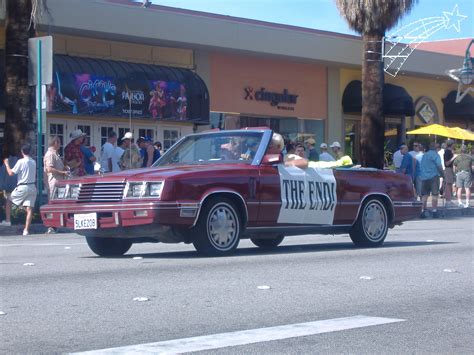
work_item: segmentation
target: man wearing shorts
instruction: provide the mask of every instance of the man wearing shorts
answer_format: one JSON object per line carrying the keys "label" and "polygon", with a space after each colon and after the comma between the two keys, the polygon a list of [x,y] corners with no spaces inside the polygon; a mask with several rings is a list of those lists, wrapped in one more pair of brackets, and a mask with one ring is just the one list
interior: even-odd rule
{"label": "man wearing shorts", "polygon": [[12,169],[9,165],[8,159],[4,159],[4,163],[9,176],[17,175],[18,181],[16,188],[12,192],[10,197],[13,204],[26,208],[26,220],[25,227],[23,231],[23,236],[29,235],[29,228],[31,224],[33,215],[33,208],[35,204],[37,192],[35,184],[36,184],[36,163],[29,155],[31,151],[31,144],[24,144],[21,148],[23,158],[18,160],[14,167]]}
{"label": "man wearing shorts", "polygon": [[427,209],[426,211],[428,196],[432,195],[433,218],[437,218],[438,216],[437,211],[438,199],[440,184],[440,176],[443,176],[443,170],[440,157],[436,150],[436,146],[435,143],[431,143],[427,152],[423,156],[421,160],[420,173],[420,178],[422,182],[421,192],[422,196],[423,210],[421,218],[425,218],[427,215]]}
{"label": "man wearing shorts", "polygon": [[[469,208],[471,193],[470,189],[472,185],[472,168],[473,160],[471,156],[467,154],[467,149],[465,145],[461,145],[461,153],[454,160],[453,164],[456,171],[456,185],[457,189],[458,203],[459,207]],[[466,201],[463,205],[462,200],[462,190],[464,187],[466,194]]]}

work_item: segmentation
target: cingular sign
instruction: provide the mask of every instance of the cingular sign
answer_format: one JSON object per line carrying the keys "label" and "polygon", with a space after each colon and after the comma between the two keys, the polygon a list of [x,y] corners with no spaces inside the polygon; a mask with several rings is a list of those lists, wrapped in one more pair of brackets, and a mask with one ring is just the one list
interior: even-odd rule
{"label": "cingular sign", "polygon": [[284,89],[282,93],[268,91],[262,86],[259,91],[254,91],[253,87],[248,87],[244,88],[245,97],[243,98],[246,100],[264,101],[269,102],[271,106],[276,106],[282,103],[292,104],[296,104],[297,102],[298,95],[289,94],[287,89]]}

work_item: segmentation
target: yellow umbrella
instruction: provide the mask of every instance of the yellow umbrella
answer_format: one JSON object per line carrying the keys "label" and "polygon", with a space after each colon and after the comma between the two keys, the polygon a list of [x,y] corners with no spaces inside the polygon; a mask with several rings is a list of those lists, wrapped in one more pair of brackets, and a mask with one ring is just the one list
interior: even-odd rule
{"label": "yellow umbrella", "polygon": [[474,141],[474,133],[471,132],[467,130],[463,129],[459,127],[452,127],[450,129],[458,133],[463,138],[458,138],[458,139]]}
{"label": "yellow umbrella", "polygon": [[410,131],[406,133],[412,135],[427,134],[448,137],[448,138],[452,138],[463,139],[455,137],[460,135],[456,132],[447,127],[437,124],[433,124],[431,125],[426,126]]}

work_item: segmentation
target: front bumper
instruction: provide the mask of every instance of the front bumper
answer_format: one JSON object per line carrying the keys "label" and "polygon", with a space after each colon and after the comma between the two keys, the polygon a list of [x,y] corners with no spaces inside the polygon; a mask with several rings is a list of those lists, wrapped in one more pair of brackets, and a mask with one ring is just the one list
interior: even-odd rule
{"label": "front bumper", "polygon": [[191,227],[194,223],[199,209],[199,205],[194,203],[164,202],[157,201],[153,202],[140,201],[134,202],[106,203],[78,203],[73,201],[65,202],[61,203],[52,203],[42,206],[40,211],[43,222],[45,226],[58,228],[62,227],[67,228],[74,228],[74,214],[97,213],[98,229],[105,229],[123,227],[132,227],[159,223],[160,225],[184,227]]}

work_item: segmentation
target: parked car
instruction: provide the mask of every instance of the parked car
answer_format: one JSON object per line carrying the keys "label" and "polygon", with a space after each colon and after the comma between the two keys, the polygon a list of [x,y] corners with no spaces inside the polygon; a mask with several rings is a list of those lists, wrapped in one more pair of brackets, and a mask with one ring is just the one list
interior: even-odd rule
{"label": "parked car", "polygon": [[132,170],[59,182],[49,203],[41,207],[41,215],[46,227],[67,227],[84,236],[91,250],[99,256],[116,256],[125,254],[134,243],[149,242],[178,243],[192,243],[198,252],[208,255],[228,255],[236,249],[241,238],[249,238],[257,246],[267,248],[279,246],[284,237],[306,234],[348,234],[357,246],[374,247],[383,244],[389,228],[420,215],[421,203],[417,202],[410,179],[402,174],[368,168],[302,169],[284,166],[281,154],[266,154],[273,132],[269,129],[250,129],[207,132],[185,136],[171,148],[150,168]]}

